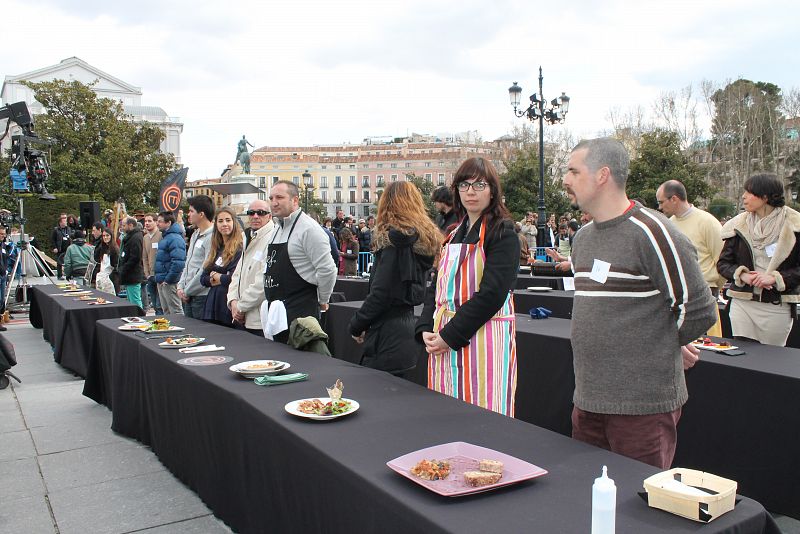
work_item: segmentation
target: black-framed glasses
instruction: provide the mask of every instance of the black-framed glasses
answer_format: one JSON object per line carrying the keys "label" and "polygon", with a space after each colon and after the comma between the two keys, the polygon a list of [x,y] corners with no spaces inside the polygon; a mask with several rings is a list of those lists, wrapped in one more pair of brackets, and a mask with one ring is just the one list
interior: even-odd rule
{"label": "black-framed glasses", "polygon": [[250,216],[257,215],[262,216],[262,217],[267,215],[271,212],[270,211],[261,209],[257,210],[248,210],[246,211],[246,215]]}
{"label": "black-framed glasses", "polygon": [[473,182],[463,181],[458,183],[457,188],[459,192],[467,192],[471,186],[475,192],[479,192],[484,191],[488,185],[486,181],[475,181]]}

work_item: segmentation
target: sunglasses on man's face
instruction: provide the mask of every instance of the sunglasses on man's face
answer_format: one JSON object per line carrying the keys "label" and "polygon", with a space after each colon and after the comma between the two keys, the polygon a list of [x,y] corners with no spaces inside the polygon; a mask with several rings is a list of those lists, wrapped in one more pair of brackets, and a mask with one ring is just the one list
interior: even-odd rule
{"label": "sunglasses on man's face", "polygon": [[246,215],[251,216],[256,215],[260,216],[264,216],[268,215],[271,211],[260,209],[258,210],[248,210],[246,211]]}

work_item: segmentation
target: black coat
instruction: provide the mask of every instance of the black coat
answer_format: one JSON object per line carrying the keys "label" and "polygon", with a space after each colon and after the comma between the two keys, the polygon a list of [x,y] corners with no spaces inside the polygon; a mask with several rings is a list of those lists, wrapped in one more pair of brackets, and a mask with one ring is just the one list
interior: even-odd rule
{"label": "black coat", "polygon": [[[512,221],[506,220],[494,231],[487,231],[484,246],[486,257],[480,288],[467,302],[463,303],[451,320],[439,333],[442,339],[453,349],[459,349],[469,344],[471,338],[502,306],[509,294],[515,287],[519,264],[520,244]],[[426,292],[424,309],[416,327],[416,337],[420,340],[422,332],[432,332],[435,308],[436,276]],[[461,224],[450,243],[455,244],[462,243],[475,244],[479,242],[479,232],[481,222],[473,226],[465,236],[465,223]]]}
{"label": "black coat", "polygon": [[63,254],[71,243],[74,233],[72,229],[68,225],[61,229],[60,225],[53,228],[51,235],[51,248],[58,250],[58,254]]}
{"label": "black coat", "polygon": [[443,233],[448,234],[448,228],[452,225],[456,224],[459,222],[456,214],[454,209],[452,209],[447,213],[439,212],[436,216],[436,224]]}
{"label": "black coat", "polygon": [[126,231],[126,238],[124,239],[120,253],[118,269],[119,273],[119,281],[120,285],[128,285],[141,284],[143,280],[144,274],[142,259],[143,235],[142,231],[137,227],[130,231]]}
{"label": "black coat", "polygon": [[[227,303],[227,294],[231,282],[231,278],[241,258],[242,250],[240,249],[225,266],[221,266],[214,264],[209,267],[204,267],[201,275],[200,284],[210,288],[206,300],[202,316],[202,320],[217,322],[226,326],[233,326],[232,315]],[[217,272],[221,274],[220,280],[220,284],[216,286],[211,285],[210,272]],[[219,257],[223,254],[221,249],[216,251],[216,256]]]}
{"label": "black coat", "polygon": [[417,235],[408,236],[396,230],[390,230],[389,235],[391,245],[375,250],[373,268],[369,283],[369,293],[362,306],[351,319],[349,326],[350,334],[356,336],[367,332],[361,365],[390,372],[399,373],[412,369],[416,364],[418,348],[414,341],[414,306],[422,303],[435,251],[424,251],[414,244],[419,240]]}

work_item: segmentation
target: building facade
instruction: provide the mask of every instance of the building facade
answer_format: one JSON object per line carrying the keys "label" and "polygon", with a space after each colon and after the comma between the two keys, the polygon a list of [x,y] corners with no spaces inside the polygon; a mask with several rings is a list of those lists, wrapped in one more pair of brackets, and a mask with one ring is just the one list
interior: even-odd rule
{"label": "building facade", "polygon": [[[180,144],[180,136],[183,130],[183,125],[178,117],[170,117],[160,106],[142,106],[142,89],[121,80],[95,67],[76,57],[63,59],[60,63],[21,74],[5,76],[0,95],[3,104],[26,101],[33,114],[40,114],[44,112],[42,105],[34,99],[33,91],[20,82],[41,82],[57,80],[77,81],[88,85],[94,83],[92,88],[99,98],[107,98],[120,101],[126,114],[130,114],[134,123],[148,122],[157,126],[166,134],[160,146],[161,152],[173,154],[177,164],[181,165]],[[10,135],[8,135],[8,147],[3,140],[3,149],[10,148]]]}

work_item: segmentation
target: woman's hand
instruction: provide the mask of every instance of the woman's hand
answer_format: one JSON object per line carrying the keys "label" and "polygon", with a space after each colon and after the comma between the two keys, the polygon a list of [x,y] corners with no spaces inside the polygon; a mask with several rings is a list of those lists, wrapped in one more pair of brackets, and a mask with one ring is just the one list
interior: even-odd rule
{"label": "woman's hand", "polygon": [[751,272],[752,276],[752,280],[751,285],[765,289],[772,289],[776,282],[775,276],[765,273]]}
{"label": "woman's hand", "polygon": [[753,281],[756,274],[758,274],[754,271],[750,271],[752,272],[745,272],[740,275],[740,278],[744,284],[749,285],[753,285]]}
{"label": "woman's hand", "polygon": [[220,273],[214,271],[209,274],[209,276],[210,282],[212,287],[221,285]]}
{"label": "woman's hand", "polygon": [[434,355],[441,354],[452,350],[442,338],[439,334],[428,332],[423,332],[422,335],[426,348],[426,350],[429,354]]}
{"label": "woman's hand", "polygon": [[353,339],[357,344],[363,344],[365,339],[366,331],[364,331],[358,336],[351,336]]}

